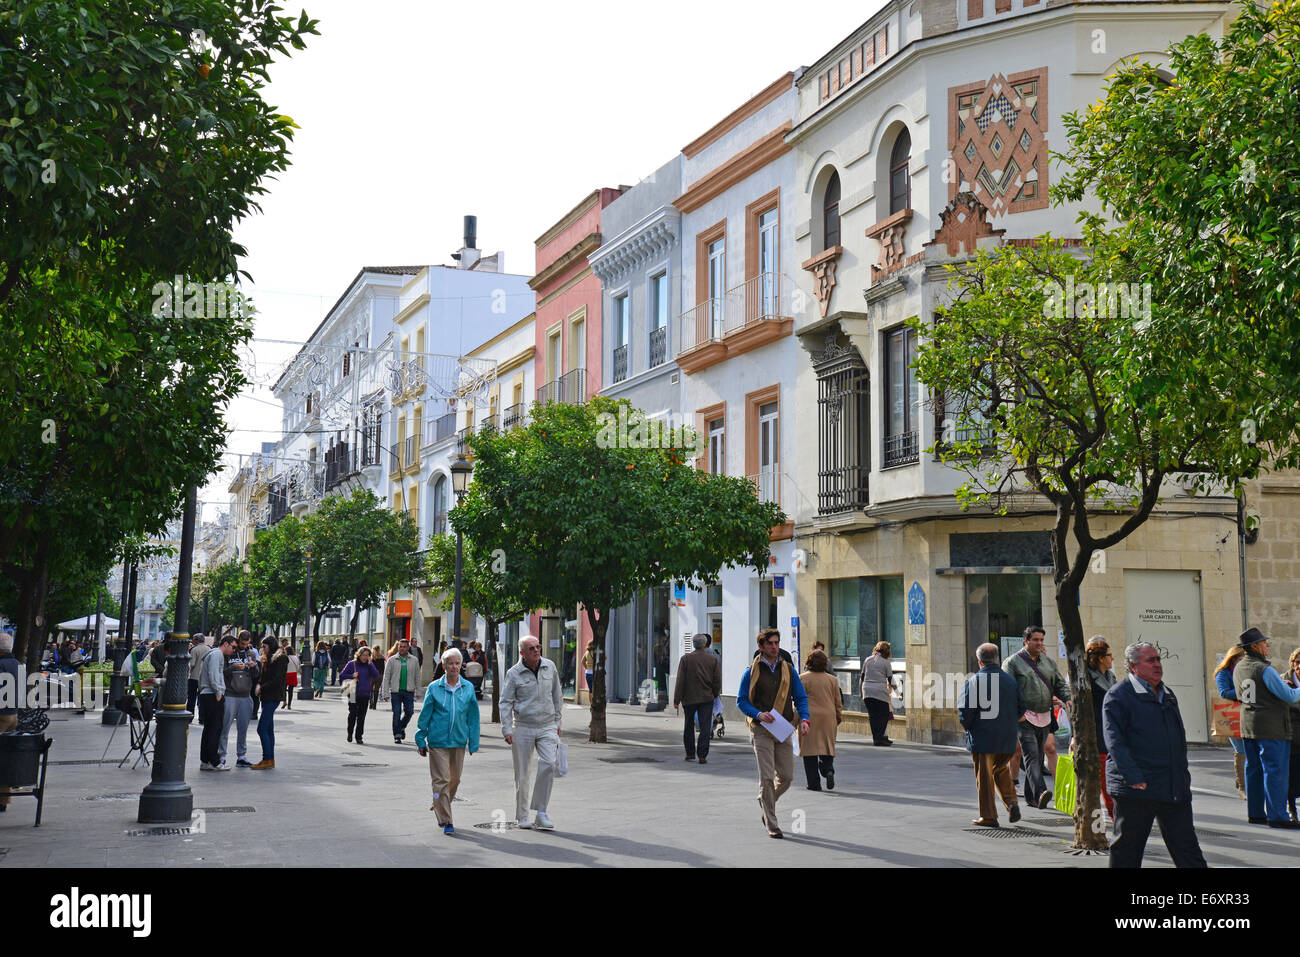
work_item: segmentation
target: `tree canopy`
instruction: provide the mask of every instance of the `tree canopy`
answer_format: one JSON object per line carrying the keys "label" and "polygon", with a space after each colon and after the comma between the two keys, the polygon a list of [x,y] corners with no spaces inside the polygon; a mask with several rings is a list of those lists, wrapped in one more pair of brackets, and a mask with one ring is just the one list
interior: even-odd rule
{"label": "tree canopy", "polygon": [[593,680],[590,739],[605,741],[605,637],[611,610],[629,602],[638,591],[675,580],[714,582],[723,566],[746,565],[765,571],[770,554],[770,530],[785,520],[777,504],[759,502],[755,486],[744,478],[709,475],[688,466],[684,448],[643,447],[606,440],[609,424],[622,406],[627,422],[644,415],[625,402],[597,396],[581,406],[554,402],[537,407],[525,428],[474,435],[469,441],[476,460],[472,488],[450,514],[452,524],[486,554],[501,550],[509,579],[530,599],[555,608],[583,607],[592,630],[596,661]]}

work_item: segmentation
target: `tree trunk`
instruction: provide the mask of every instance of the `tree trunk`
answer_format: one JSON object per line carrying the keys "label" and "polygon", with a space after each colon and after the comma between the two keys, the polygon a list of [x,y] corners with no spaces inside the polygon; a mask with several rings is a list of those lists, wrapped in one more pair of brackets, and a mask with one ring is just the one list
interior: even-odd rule
{"label": "tree trunk", "polygon": [[499,709],[500,687],[499,670],[497,658],[497,636],[498,626],[494,619],[487,617],[487,650],[492,683],[491,708],[491,715],[490,722],[494,724],[500,724],[500,713]]}
{"label": "tree trunk", "polygon": [[[349,635],[349,640],[355,637],[360,615],[362,597],[359,593],[355,598],[354,607],[354,613],[350,620]],[[368,634],[367,638],[368,642],[370,637]]]}
{"label": "tree trunk", "polygon": [[592,628],[591,646],[594,650],[594,660],[590,710],[589,743],[607,743],[606,704],[607,700],[605,684],[606,678],[604,647],[610,613],[608,609],[601,609],[598,615],[595,609],[587,608],[587,616]]}
{"label": "tree trunk", "polygon": [[1058,584],[1056,595],[1057,608],[1065,635],[1071,692],[1069,711],[1072,731],[1072,752],[1076,782],[1075,840],[1074,847],[1089,851],[1107,849],[1105,812],[1101,809],[1100,790],[1100,759],[1097,747],[1098,733],[1094,719],[1091,689],[1084,653],[1084,634],[1078,601],[1079,587],[1066,580]]}

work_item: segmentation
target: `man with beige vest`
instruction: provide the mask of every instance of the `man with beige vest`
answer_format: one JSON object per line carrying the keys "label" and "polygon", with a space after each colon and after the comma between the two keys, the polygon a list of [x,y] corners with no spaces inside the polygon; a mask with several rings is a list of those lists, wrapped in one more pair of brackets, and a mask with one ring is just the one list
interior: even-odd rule
{"label": "man with beige vest", "polygon": [[[698,755],[699,764],[707,764],[707,759],[714,701],[721,693],[722,679],[720,658],[709,650],[710,636],[698,633],[693,639],[694,651],[682,656],[678,666],[674,694],[674,707],[679,710],[684,705],[686,709],[684,731],[685,761],[694,761]],[[698,722],[698,744],[695,726]]]}
{"label": "man with beige vest", "polygon": [[757,639],[760,654],[742,676],[737,697],[737,706],[747,717],[759,770],[760,788],[758,800],[762,808],[763,820],[769,837],[782,838],[775,807],[777,799],[791,786],[793,774],[793,734],[788,732],[780,741],[767,727],[776,723],[775,713],[793,726],[798,712],[798,733],[806,735],[810,727],[807,695],[793,664],[780,653],[780,632],[775,629],[763,629]]}

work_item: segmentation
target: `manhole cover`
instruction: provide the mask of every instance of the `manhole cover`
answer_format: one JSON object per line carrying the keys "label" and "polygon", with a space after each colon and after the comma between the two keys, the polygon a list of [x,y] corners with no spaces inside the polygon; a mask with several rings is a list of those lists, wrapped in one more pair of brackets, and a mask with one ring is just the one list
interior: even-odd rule
{"label": "manhole cover", "polygon": [[96,795],[87,796],[82,799],[90,802],[134,800],[140,797],[139,792],[124,792],[112,794]]}
{"label": "manhole cover", "polygon": [[473,825],[474,828],[496,831],[503,831],[511,829],[518,829],[517,823],[513,821],[504,821],[502,822],[493,822],[481,823]]}
{"label": "manhole cover", "polygon": [[255,813],[255,808],[251,806],[222,806],[220,807],[214,807],[198,808],[195,810],[201,810],[207,813]]}
{"label": "manhole cover", "polygon": [[193,833],[192,828],[188,825],[183,826],[171,827],[166,826],[149,828],[128,830],[124,832],[127,837],[143,837],[177,835],[188,835]]}
{"label": "manhole cover", "polygon": [[628,756],[626,757],[606,757],[598,758],[599,761],[618,764],[625,763],[662,763],[662,759],[644,756]]}
{"label": "manhole cover", "polygon": [[350,768],[367,768],[386,767],[389,765],[385,763],[345,763],[340,766]]}
{"label": "manhole cover", "polygon": [[995,828],[973,827],[962,829],[967,833],[994,839],[1053,839],[1055,835],[1026,828]]}

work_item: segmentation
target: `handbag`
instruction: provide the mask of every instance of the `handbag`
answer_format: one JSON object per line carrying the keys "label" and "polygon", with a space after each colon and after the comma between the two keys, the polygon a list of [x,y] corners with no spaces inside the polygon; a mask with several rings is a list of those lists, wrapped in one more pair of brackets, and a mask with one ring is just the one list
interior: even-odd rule
{"label": "handbag", "polygon": [[358,679],[354,678],[350,678],[342,683],[342,691],[345,698],[350,702],[355,702]]}
{"label": "handbag", "polygon": [[562,740],[558,743],[557,752],[557,761],[555,773],[557,777],[562,777],[566,775],[568,770],[567,755],[567,743]]}

